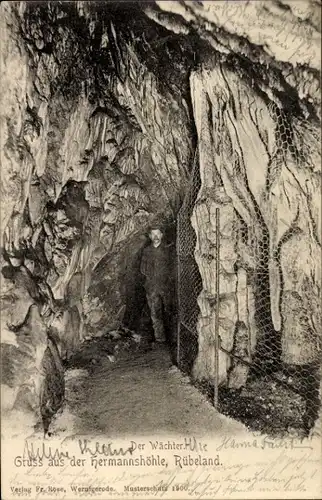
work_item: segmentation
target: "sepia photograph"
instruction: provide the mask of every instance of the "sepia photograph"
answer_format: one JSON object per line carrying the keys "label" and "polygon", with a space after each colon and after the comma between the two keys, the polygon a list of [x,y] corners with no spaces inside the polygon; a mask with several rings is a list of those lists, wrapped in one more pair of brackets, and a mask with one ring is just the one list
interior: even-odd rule
{"label": "sepia photograph", "polygon": [[0,218],[1,390],[1,495],[4,500],[152,499],[322,499],[321,380],[322,325],[321,320],[321,0],[65,1],[3,1],[0,6],[0,99],[1,199]]}

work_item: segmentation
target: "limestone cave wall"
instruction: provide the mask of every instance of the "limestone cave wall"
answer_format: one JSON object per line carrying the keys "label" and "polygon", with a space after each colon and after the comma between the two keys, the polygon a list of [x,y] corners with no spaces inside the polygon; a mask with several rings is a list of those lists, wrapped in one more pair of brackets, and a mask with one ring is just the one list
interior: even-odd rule
{"label": "limestone cave wall", "polygon": [[46,332],[53,331],[61,358],[68,358],[86,335],[99,335],[121,324],[125,313],[127,296],[126,281],[132,258],[146,242],[145,231],[150,223],[173,221],[187,181],[193,145],[191,114],[180,82],[185,79],[190,64],[179,60],[162,79],[151,70],[156,56],[149,43],[156,30],[147,30],[144,51],[136,33],[138,18],[133,15],[133,29],[125,20],[117,25],[117,13],[91,4],[55,2],[51,3],[6,2],[1,5],[1,89],[1,228],[2,306],[1,323],[4,367],[3,387],[10,407],[17,402],[19,387],[24,386],[30,394],[31,407],[37,411],[46,374],[42,364],[48,341]]}
{"label": "limestone cave wall", "polygon": [[[236,350],[236,339],[243,339],[238,354],[248,361],[255,359],[261,366],[275,358],[289,365],[301,366],[316,362],[321,353],[321,269],[320,264],[321,228],[320,73],[320,44],[321,10],[318,2],[311,1],[295,2],[284,0],[265,2],[158,2],[145,8],[146,14],[158,23],[177,33],[190,34],[194,32],[213,49],[213,54],[207,53],[190,75],[191,96],[198,142],[201,185],[192,219],[197,238],[195,253],[201,276],[203,289],[198,298],[200,313],[198,323],[199,349],[194,366],[194,377],[212,381],[214,374],[214,340],[216,303],[219,299],[220,342],[223,348],[230,352]],[[220,208],[220,261],[219,280],[220,296],[216,298],[216,208]],[[232,358],[220,352],[220,381],[225,384],[235,382],[227,380]]]}
{"label": "limestone cave wall", "polygon": [[[195,254],[203,280],[203,290],[199,297],[201,315],[199,320],[200,348],[194,371],[198,377],[213,376],[212,356],[216,294],[215,286],[216,278],[215,254],[216,244],[215,209],[220,208],[220,269],[219,273],[220,301],[219,317],[222,346],[230,352],[233,348],[237,328],[243,325],[251,341],[243,355],[246,360],[254,359],[261,344],[267,345],[261,354],[261,364],[265,363],[265,355],[271,359],[281,354],[285,363],[292,365],[307,365],[319,359],[321,346],[320,327],[321,321],[319,304],[320,290],[320,254],[321,242],[318,228],[321,224],[320,203],[320,132],[317,124],[298,116],[287,114],[287,110],[278,107],[263,95],[255,95],[246,81],[239,79],[226,65],[213,65],[192,74],[192,88],[195,117],[198,133],[202,184],[196,204],[192,222],[198,237]],[[229,357],[221,353],[221,378],[225,380],[230,362]]]}

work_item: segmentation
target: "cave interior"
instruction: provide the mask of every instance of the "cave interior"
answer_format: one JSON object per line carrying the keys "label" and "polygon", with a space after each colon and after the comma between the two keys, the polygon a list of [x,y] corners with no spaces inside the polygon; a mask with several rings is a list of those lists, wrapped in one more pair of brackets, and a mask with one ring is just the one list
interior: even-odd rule
{"label": "cave interior", "polygon": [[[191,377],[194,383],[212,399],[214,374],[213,357],[215,326],[219,320],[220,350],[217,371],[221,410],[255,428],[267,429],[267,400],[273,404],[275,428],[292,426],[297,419],[309,431],[316,421],[319,405],[319,354],[321,349],[319,259],[319,203],[315,194],[320,189],[319,154],[319,71],[313,63],[289,62],[252,41],[250,34],[230,33],[203,12],[202,1],[177,11],[155,2],[38,2],[22,2],[5,5],[3,20],[8,53],[3,59],[8,78],[5,94],[3,148],[5,162],[1,252],[3,317],[3,380],[10,390],[12,406],[39,410],[45,397],[62,400],[48,395],[63,392],[64,369],[84,364],[79,353],[83,346],[118,330],[123,335],[139,334],[143,344],[152,342],[153,330],[140,271],[141,253],[149,242],[148,229],[152,224],[162,226],[172,253],[174,286],[168,289],[173,298],[173,312],[168,334],[172,361]],[[220,271],[216,276],[216,245],[215,208],[220,208]],[[288,15],[293,15],[283,2],[271,2]],[[37,382],[39,365],[45,367],[44,382]],[[281,411],[283,398],[290,402],[282,417],[275,417]],[[220,296],[213,286],[219,279]]]}

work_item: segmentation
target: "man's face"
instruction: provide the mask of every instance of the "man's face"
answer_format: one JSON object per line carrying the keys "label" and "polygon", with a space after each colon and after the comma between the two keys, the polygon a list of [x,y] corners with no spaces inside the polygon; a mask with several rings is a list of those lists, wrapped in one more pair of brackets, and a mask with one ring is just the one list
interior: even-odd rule
{"label": "man's face", "polygon": [[163,235],[161,231],[158,229],[154,229],[156,230],[151,230],[150,234],[150,238],[154,246],[156,247],[160,245]]}

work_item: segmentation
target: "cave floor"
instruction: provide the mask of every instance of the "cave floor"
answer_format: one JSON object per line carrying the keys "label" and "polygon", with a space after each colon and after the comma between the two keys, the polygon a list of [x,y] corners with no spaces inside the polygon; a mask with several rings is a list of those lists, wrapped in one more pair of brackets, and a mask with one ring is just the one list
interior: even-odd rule
{"label": "cave floor", "polygon": [[[104,340],[89,344],[83,351],[83,356],[78,356],[77,361],[78,368],[69,368],[66,372],[66,402],[62,412],[52,424],[51,429],[54,435],[102,435],[110,437],[165,435],[193,436],[198,437],[216,435],[238,435],[246,432],[246,428],[240,423],[218,413],[207,400],[172,363],[168,349],[160,346],[152,349],[142,346],[135,347],[118,354],[114,363],[104,346]],[[90,364],[84,371],[85,361]]]}

